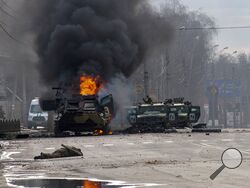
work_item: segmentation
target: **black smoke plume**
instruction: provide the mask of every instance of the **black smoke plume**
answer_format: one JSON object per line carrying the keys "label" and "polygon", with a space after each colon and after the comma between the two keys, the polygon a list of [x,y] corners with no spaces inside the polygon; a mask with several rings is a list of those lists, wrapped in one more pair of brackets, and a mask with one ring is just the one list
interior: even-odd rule
{"label": "black smoke plume", "polygon": [[156,11],[152,7],[146,0],[40,0],[30,0],[25,2],[26,10],[29,5],[30,18],[32,18],[32,29],[36,39],[35,40],[36,50],[40,59],[39,68],[42,78],[48,85],[76,79],[81,74],[86,74],[95,76],[98,75],[108,83],[116,75],[123,75],[128,78],[145,58],[148,52],[158,46],[165,45],[171,36],[171,28],[167,20],[165,19]]}

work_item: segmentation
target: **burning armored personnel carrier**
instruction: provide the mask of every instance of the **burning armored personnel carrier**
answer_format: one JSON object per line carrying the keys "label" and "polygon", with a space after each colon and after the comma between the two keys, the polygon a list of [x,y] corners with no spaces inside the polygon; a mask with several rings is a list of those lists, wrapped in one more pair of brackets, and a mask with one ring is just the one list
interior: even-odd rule
{"label": "burning armored personnel carrier", "polygon": [[41,102],[41,106],[44,111],[56,111],[56,116],[54,122],[54,131],[55,135],[61,135],[65,131],[71,131],[76,133],[85,132],[93,132],[98,131],[103,134],[107,134],[111,131],[109,123],[110,124],[113,112],[113,99],[112,95],[108,95],[104,97],[98,97],[98,92],[101,86],[97,82],[95,79],[96,78],[81,76],[80,92],[74,92],[66,88],[53,88],[56,92],[55,99],[51,100],[45,100]]}

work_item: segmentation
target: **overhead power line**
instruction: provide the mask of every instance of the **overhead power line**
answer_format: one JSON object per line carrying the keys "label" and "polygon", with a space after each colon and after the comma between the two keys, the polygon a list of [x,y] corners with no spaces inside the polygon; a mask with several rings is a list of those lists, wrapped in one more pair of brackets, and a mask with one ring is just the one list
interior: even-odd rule
{"label": "overhead power line", "polygon": [[3,0],[0,1],[5,7],[6,7],[11,10],[15,12],[17,10],[15,10],[7,3]]}
{"label": "overhead power line", "polygon": [[0,23],[0,29],[4,31],[4,33],[6,33],[8,37],[17,42],[19,43],[21,42],[17,40],[14,36],[10,34],[4,26]]}
{"label": "overhead power line", "polygon": [[0,24],[7,27],[7,24],[1,20],[0,19]]}
{"label": "overhead power line", "polygon": [[185,27],[183,26],[177,29],[178,30],[226,30],[241,29],[250,29],[250,26],[233,26],[217,27]]}
{"label": "overhead power line", "polygon": [[0,11],[12,18],[15,19],[17,18],[8,12],[9,11],[4,10],[4,9],[1,5],[0,7]]}

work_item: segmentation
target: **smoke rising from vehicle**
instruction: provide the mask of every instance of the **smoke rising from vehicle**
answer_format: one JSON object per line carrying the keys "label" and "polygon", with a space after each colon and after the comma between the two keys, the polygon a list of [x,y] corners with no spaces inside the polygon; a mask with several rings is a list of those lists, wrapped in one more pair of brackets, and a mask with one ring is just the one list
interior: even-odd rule
{"label": "smoke rising from vehicle", "polygon": [[39,68],[43,80],[48,85],[71,81],[83,74],[95,76],[99,76],[107,83],[118,74],[129,77],[143,61],[150,51],[166,43],[171,37],[172,30],[170,24],[156,12],[148,2],[144,0],[124,0],[120,1],[114,0],[48,0],[39,1],[35,0],[25,1],[26,11],[28,6],[31,12],[32,22],[32,29],[35,34],[36,40],[35,39],[36,50],[40,59]]}

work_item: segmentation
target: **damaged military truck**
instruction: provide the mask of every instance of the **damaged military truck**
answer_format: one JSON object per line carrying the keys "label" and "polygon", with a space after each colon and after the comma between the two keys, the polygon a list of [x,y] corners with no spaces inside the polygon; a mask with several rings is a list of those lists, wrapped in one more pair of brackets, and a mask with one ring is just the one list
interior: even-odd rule
{"label": "damaged military truck", "polygon": [[110,124],[113,112],[113,99],[112,95],[108,95],[104,97],[98,97],[98,95],[84,95],[72,93],[68,94],[66,89],[60,88],[53,88],[57,90],[55,100],[45,100],[41,101],[41,106],[44,111],[53,111],[57,114],[54,118],[54,132],[56,136],[62,135],[63,132],[68,131],[74,132],[77,134],[83,132],[94,132],[98,130],[104,134],[109,134],[110,130],[111,132]]}

